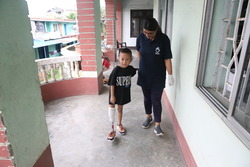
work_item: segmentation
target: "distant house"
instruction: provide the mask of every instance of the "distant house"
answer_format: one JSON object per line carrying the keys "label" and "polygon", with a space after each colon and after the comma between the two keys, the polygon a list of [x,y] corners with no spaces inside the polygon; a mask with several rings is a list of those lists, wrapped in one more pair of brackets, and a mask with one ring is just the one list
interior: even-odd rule
{"label": "distant house", "polygon": [[77,42],[77,38],[78,32],[76,22],[77,21],[69,19],[49,18],[31,18],[31,23],[32,31],[34,42],[33,48],[35,48],[36,52],[36,59],[47,58],[61,56],[61,48],[66,45],[72,44]]}
{"label": "distant house", "polygon": [[34,38],[33,43],[34,41],[33,48],[35,49],[36,53],[36,59],[48,58],[53,57],[61,56],[61,54],[62,42],[59,40],[50,40],[46,41],[36,40]]}

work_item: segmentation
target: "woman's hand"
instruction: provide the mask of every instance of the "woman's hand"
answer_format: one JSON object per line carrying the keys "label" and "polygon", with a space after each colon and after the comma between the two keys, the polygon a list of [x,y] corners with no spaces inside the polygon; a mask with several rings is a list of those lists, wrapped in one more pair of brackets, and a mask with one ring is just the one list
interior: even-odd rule
{"label": "woman's hand", "polygon": [[172,75],[168,75],[168,86],[173,86],[174,84],[174,79]]}

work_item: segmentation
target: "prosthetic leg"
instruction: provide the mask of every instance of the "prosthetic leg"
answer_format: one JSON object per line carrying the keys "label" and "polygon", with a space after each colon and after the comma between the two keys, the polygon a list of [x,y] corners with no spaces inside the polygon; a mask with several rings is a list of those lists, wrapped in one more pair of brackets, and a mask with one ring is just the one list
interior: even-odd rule
{"label": "prosthetic leg", "polygon": [[109,107],[108,110],[108,115],[112,126],[112,130],[109,134],[107,138],[107,140],[112,141],[114,140],[116,135],[116,131],[114,129],[115,115],[115,108],[113,108]]}

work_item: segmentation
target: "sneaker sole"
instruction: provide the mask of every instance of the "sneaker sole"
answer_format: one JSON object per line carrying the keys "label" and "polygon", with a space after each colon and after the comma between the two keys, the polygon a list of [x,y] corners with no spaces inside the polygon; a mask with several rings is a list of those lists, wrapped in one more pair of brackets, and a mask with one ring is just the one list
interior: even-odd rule
{"label": "sneaker sole", "polygon": [[115,140],[115,136],[113,139],[108,139],[106,140],[111,142]]}
{"label": "sneaker sole", "polygon": [[124,132],[119,131],[118,127],[117,130],[121,135],[125,135],[126,134],[126,130],[123,126]]}
{"label": "sneaker sole", "polygon": [[118,132],[122,135],[125,135],[127,133],[125,132]]}
{"label": "sneaker sole", "polygon": [[149,128],[149,127],[153,122],[153,119],[148,125],[148,126],[143,126],[142,124],[142,128],[146,129]]}
{"label": "sneaker sole", "polygon": [[126,134],[126,130],[123,132],[122,132],[117,129],[118,131],[121,135],[125,135]]}
{"label": "sneaker sole", "polygon": [[163,136],[165,134],[163,133],[157,134],[157,133],[154,129],[154,134],[155,132],[156,136]]}

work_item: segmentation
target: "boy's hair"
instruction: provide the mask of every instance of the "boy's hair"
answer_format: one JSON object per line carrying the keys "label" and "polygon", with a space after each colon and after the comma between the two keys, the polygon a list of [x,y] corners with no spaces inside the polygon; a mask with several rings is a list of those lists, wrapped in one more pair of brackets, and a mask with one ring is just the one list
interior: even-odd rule
{"label": "boy's hair", "polygon": [[128,48],[123,48],[119,49],[119,56],[121,52],[122,53],[126,53],[130,55],[131,59],[133,58],[132,55],[132,51]]}

